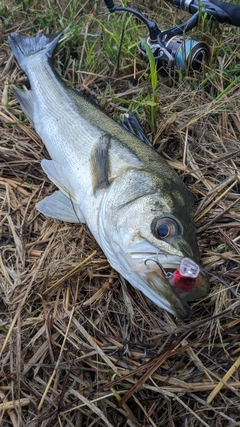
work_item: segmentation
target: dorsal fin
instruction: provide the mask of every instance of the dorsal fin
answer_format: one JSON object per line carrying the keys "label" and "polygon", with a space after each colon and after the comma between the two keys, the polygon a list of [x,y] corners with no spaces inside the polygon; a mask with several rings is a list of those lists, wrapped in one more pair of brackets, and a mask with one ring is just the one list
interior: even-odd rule
{"label": "dorsal fin", "polygon": [[152,144],[149,141],[145,134],[143,129],[133,113],[129,114],[125,114],[121,120],[119,122],[120,125],[129,132],[131,133],[139,139],[144,143],[152,148],[153,148]]}

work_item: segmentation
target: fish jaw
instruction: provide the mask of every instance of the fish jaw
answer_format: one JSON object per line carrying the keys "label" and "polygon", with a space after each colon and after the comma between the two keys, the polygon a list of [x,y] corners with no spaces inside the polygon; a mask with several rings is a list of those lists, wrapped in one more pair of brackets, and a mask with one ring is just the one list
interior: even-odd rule
{"label": "fish jaw", "polygon": [[[177,318],[185,319],[189,317],[191,313],[190,308],[186,302],[175,290],[164,273],[164,267],[173,270],[179,266],[182,258],[178,257],[163,257],[168,260],[162,266],[156,261],[159,256],[157,248],[146,242],[137,243],[135,248],[131,248],[131,252],[124,250],[114,238],[109,245],[109,240],[101,243],[105,253],[112,267],[116,270],[133,286],[139,290],[158,306],[172,314]],[[143,246],[146,251],[139,252],[140,247],[143,251]]]}
{"label": "fish jaw", "polygon": [[[165,282],[166,290],[170,286],[179,297],[185,302],[199,299],[207,295],[209,291],[209,282],[204,270],[199,267],[199,273],[193,284],[183,279],[183,285],[174,282],[173,277],[174,272],[178,270],[184,257],[177,257],[167,256],[164,254],[154,252],[154,247],[151,252],[145,253],[137,253],[131,252],[127,254],[129,264],[136,273],[145,275],[148,279],[150,284],[154,282],[154,286],[161,294],[162,292],[161,284]],[[143,246],[149,247],[149,242],[144,242],[140,245]]]}
{"label": "fish jaw", "polygon": [[168,279],[161,274],[159,274],[159,271],[152,271],[145,274],[140,273],[139,276],[143,280],[144,284],[144,288],[143,292],[147,295],[152,295],[151,299],[155,304],[172,314],[177,318],[185,319],[189,317],[191,313],[190,307],[188,305],[183,299],[179,297],[172,287],[170,285]]}
{"label": "fish jaw", "polygon": [[[136,258],[132,258],[131,254],[126,254],[126,264],[121,259],[121,266],[126,268],[120,272],[134,287],[138,289],[159,307],[167,311],[172,314],[177,318],[185,319],[189,317],[191,312],[190,308],[186,302],[178,295],[170,284],[168,279],[164,276],[163,272],[155,262],[151,263],[149,257],[149,253],[142,254],[141,260],[136,266]],[[115,269],[119,270],[115,264]]]}
{"label": "fish jaw", "polygon": [[187,303],[181,298],[180,298],[174,290],[170,285],[168,279],[166,278],[157,271],[153,272],[144,275],[145,279],[146,287],[150,290],[156,291],[158,297],[155,302],[160,306],[160,301],[161,299],[162,308],[171,313],[178,318],[185,319],[189,317],[191,313],[191,310]]}
{"label": "fish jaw", "polygon": [[177,318],[185,319],[189,317],[191,313],[190,306],[178,295],[170,284],[168,279],[164,275],[160,268],[156,264],[154,269],[152,264],[148,268],[149,253],[141,254],[142,256],[141,260],[136,267],[135,259],[128,253],[128,254],[116,251],[117,247],[115,245],[115,258],[113,251],[110,256],[108,253],[108,259],[113,268],[119,272],[130,284],[140,291],[159,307],[174,315]]}

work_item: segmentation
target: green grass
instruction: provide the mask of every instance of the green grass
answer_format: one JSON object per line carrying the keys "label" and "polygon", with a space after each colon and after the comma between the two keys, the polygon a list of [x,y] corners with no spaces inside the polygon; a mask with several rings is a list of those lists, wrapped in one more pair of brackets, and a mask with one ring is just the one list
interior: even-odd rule
{"label": "green grass", "polygon": [[[30,0],[22,1],[16,0],[9,2],[5,0],[2,5],[1,14],[3,26],[14,31],[17,29],[28,34],[33,35],[39,31],[56,32],[63,28],[67,28],[67,38],[61,43],[57,57],[57,64],[60,71],[72,85],[78,87],[82,84],[92,90],[90,73],[102,76],[101,89],[97,90],[100,104],[105,105],[111,94],[110,105],[115,98],[118,105],[112,110],[108,108],[109,112],[116,116],[118,108],[131,111],[136,111],[139,119],[148,123],[148,129],[153,135],[157,130],[159,114],[165,103],[165,92],[167,87],[174,87],[177,92],[180,86],[182,91],[206,92],[206,97],[211,100],[225,94],[237,83],[240,70],[238,48],[239,40],[237,28],[218,25],[206,18],[206,14],[202,11],[198,27],[186,35],[193,39],[205,41],[211,45],[212,51],[212,57],[210,63],[204,72],[193,75],[189,73],[184,74],[178,70],[172,71],[170,77],[158,75],[153,56],[148,51],[149,59],[144,58],[139,48],[139,44],[148,33],[144,24],[130,14],[120,12],[109,14],[103,1],[94,1],[81,2],[74,0],[67,2],[63,0],[54,1],[50,0]],[[168,3],[155,1],[152,12],[143,2],[133,1],[130,6],[134,7],[156,22],[161,30],[175,26],[189,18],[190,14],[175,9]],[[118,97],[118,92],[123,93],[128,81],[131,84],[143,86],[139,94]],[[117,78],[123,78],[128,76],[121,86],[115,82]],[[133,74],[137,69],[137,73],[134,81]],[[92,79],[94,85],[99,79]]]}

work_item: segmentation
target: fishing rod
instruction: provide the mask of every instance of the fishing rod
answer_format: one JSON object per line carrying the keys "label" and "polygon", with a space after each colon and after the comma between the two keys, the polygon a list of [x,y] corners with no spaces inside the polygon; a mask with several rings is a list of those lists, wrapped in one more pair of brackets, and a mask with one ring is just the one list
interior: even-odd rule
{"label": "fishing rod", "polygon": [[160,30],[155,22],[149,20],[143,14],[136,10],[128,7],[120,6],[115,6],[113,0],[104,0],[107,7],[110,13],[121,11],[125,11],[133,14],[147,26],[149,32],[148,36],[144,38],[145,42],[140,45],[142,51],[147,55],[145,43],[147,43],[151,50],[158,64],[159,68],[164,67],[169,69],[176,68],[184,72],[188,70],[200,72],[203,70],[204,66],[208,64],[211,56],[211,49],[206,42],[186,38],[185,33],[193,29],[198,23],[200,14],[200,10],[208,15],[208,17],[220,23],[226,23],[235,26],[240,27],[240,7],[232,4],[215,0],[166,0],[176,8],[187,11],[193,15],[191,18],[179,25],[163,31]]}

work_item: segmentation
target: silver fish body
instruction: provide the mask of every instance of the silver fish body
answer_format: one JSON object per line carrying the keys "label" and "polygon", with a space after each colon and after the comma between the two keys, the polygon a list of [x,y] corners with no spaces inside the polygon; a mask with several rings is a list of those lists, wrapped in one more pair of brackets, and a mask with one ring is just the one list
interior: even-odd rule
{"label": "silver fish body", "polygon": [[9,36],[9,43],[20,66],[26,73],[30,81],[31,90],[21,91],[15,87],[15,93],[25,113],[42,139],[52,160],[43,160],[41,164],[49,179],[60,189],[43,200],[36,207],[45,215],[62,220],[86,223],[113,267],[134,286],[139,289],[160,307],[165,309],[178,317],[188,317],[191,311],[186,301],[201,297],[208,292],[208,281],[202,270],[193,290],[184,293],[170,285],[167,276],[179,266],[183,258],[187,257],[199,264],[200,260],[191,212],[192,206],[192,198],[190,192],[175,172],[168,164],[154,149],[105,115],[103,111],[76,91],[68,87],[58,76],[54,70],[51,58],[54,49],[61,35],[49,35],[39,34],[33,39],[16,33]]}

